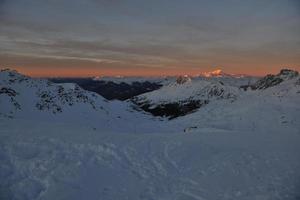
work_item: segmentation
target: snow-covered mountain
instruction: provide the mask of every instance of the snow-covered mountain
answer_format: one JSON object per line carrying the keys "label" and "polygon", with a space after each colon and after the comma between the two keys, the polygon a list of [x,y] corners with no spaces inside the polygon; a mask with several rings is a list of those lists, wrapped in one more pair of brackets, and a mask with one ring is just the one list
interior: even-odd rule
{"label": "snow-covered mountain", "polygon": [[[185,122],[186,130],[189,130],[193,127],[191,131],[210,128],[245,131],[250,130],[257,132],[289,132],[293,131],[300,133],[300,108],[299,104],[300,100],[300,75],[288,78],[276,85],[264,89],[250,90],[237,90],[237,94],[234,101],[216,100],[209,103],[189,115],[175,119],[174,122],[169,122],[175,124]],[[264,77],[255,84],[260,83],[266,78]]]}
{"label": "snow-covered mountain", "polygon": [[29,114],[33,115],[39,113],[39,115],[42,113],[46,115],[60,114],[64,115],[68,113],[70,115],[76,112],[77,107],[90,113],[97,112],[102,115],[107,115],[108,111],[103,107],[107,107],[107,102],[100,96],[90,92],[85,91],[75,84],[70,83],[68,84],[54,84],[46,80],[40,79],[33,79],[31,78],[10,70],[3,70],[0,72],[1,98],[1,102],[6,102],[1,104],[1,115],[9,117],[19,116],[24,114],[27,118]]}
{"label": "snow-covered mountain", "polygon": [[[129,119],[135,122],[148,116],[132,110],[129,104],[125,102],[113,101],[108,101],[98,94],[84,90],[76,84],[72,83],[53,83],[45,79],[34,79],[12,70],[1,70],[0,75],[0,117],[49,121],[58,121],[72,123],[77,123],[91,126],[95,128],[108,129],[115,128],[120,129],[129,127],[126,121]],[[119,124],[119,127],[115,127],[115,124]],[[133,124],[131,128],[134,129]]]}
{"label": "snow-covered mountain", "polygon": [[217,77],[230,76],[230,75],[225,73],[220,69],[218,69],[213,71],[207,72],[206,72],[199,74],[199,76],[210,77]]}
{"label": "snow-covered mountain", "polygon": [[214,71],[200,73],[198,76],[203,77],[209,78],[216,77],[227,77],[242,78],[248,75],[238,74],[232,74],[226,73],[220,69],[215,69],[217,70],[212,70]]}
{"label": "snow-covered mountain", "polygon": [[[246,87],[241,85],[247,81],[249,82],[249,77],[240,77],[236,78],[232,77],[227,77],[222,81],[218,78],[196,78],[192,79],[186,76],[187,77],[179,77],[176,82],[170,84],[165,86],[160,89],[134,97],[132,101],[142,109],[155,115],[162,116],[166,116],[172,118],[188,114],[208,104],[213,104],[216,102],[224,101],[228,104],[244,96],[250,95],[241,89]],[[298,90],[297,84],[298,72],[291,70],[283,70],[277,75],[269,75],[258,80],[256,78],[250,79],[254,84],[245,86],[254,89],[263,89],[280,84],[287,85],[285,89],[286,91],[291,90]],[[277,92],[280,92],[280,87],[277,87]],[[215,74],[220,74],[218,70]],[[255,96],[256,94],[251,94]],[[265,92],[267,96],[267,92]]]}
{"label": "snow-covered mountain", "polygon": [[186,115],[169,120],[133,110],[131,102],[115,101],[107,101],[96,93],[86,91],[71,83],[55,84],[43,79],[34,79],[10,70],[0,71],[0,199],[44,200],[51,199],[77,200],[82,199],[172,199],[176,200],[187,199],[191,200],[198,199],[212,200],[219,199],[278,199],[293,200],[299,198],[300,156],[300,78],[296,72],[283,70],[278,76],[283,80],[267,87],[251,89],[251,85],[266,85],[270,80],[264,78],[248,85],[248,90],[240,89],[241,83],[248,82],[239,77],[236,81],[232,76],[223,82],[213,77],[209,79],[181,77],[155,91],[138,96],[135,100],[142,104],[148,102],[150,110],[158,105],[171,104],[170,110],[174,110],[174,105],[187,105],[185,109],[193,108],[193,102],[202,102],[201,107]]}
{"label": "snow-covered mountain", "polygon": [[163,85],[167,85],[177,80],[178,80],[179,77],[183,78],[184,77],[189,77],[190,79],[205,78],[211,79],[216,78],[240,78],[251,77],[246,75],[240,74],[233,74],[227,73],[223,71],[220,69],[215,69],[217,70],[212,70],[214,71],[200,73],[195,76],[184,75],[178,76],[170,76],[150,77],[142,77],[136,76],[136,77],[116,76],[112,77],[108,76],[104,76],[102,77],[98,76],[93,78],[93,80],[97,81],[101,81],[119,83],[124,83],[131,84],[135,82],[148,82],[157,83]]}
{"label": "snow-covered mountain", "polygon": [[231,74],[221,71],[223,70],[218,69],[210,72],[206,72],[202,73],[192,79],[200,80],[204,80],[212,82],[214,81],[216,82],[220,82],[226,85],[235,86],[233,87],[238,87],[246,85],[254,84],[258,79],[259,81],[259,77],[252,76],[240,74]]}
{"label": "snow-covered mountain", "polygon": [[192,80],[186,77],[186,79],[179,77],[176,82],[163,87],[161,89],[148,93],[143,94],[133,98],[132,101],[144,110],[152,113],[159,116],[166,116],[172,118],[184,115],[193,111],[213,101],[220,100],[225,100],[234,101],[237,97],[239,89],[231,86],[226,86],[219,82],[212,82],[204,80]]}
{"label": "snow-covered mountain", "polygon": [[256,82],[255,84],[251,85],[251,88],[254,89],[264,89],[278,85],[284,81],[291,80],[299,77],[299,73],[296,71],[291,70],[287,69],[283,69],[276,75],[268,75],[261,79]]}

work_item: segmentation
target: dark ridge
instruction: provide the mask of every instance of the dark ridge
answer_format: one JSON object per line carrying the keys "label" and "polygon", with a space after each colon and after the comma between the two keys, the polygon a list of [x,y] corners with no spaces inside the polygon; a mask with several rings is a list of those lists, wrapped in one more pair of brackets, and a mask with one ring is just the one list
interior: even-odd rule
{"label": "dark ridge", "polygon": [[118,83],[117,83],[110,81],[96,81],[91,78],[51,78],[49,80],[55,83],[76,83],[82,88],[89,91],[95,92],[102,96],[108,100],[121,100],[123,101],[131,98],[138,95],[149,92],[159,89],[159,88],[163,86],[161,84],[147,81],[143,82],[133,82],[130,84],[124,82]]}
{"label": "dark ridge", "polygon": [[2,87],[0,90],[0,94],[5,94],[11,97],[15,97],[17,94],[18,93],[14,90],[10,88]]}
{"label": "dark ridge", "polygon": [[140,108],[145,111],[150,113],[154,116],[167,117],[171,120],[180,116],[184,116],[186,115],[194,112],[202,106],[206,104],[208,104],[208,100],[190,100],[186,101],[169,103],[165,104],[160,104],[154,107],[150,104],[146,103],[141,103],[137,102],[133,99],[132,98],[132,102],[138,106]]}

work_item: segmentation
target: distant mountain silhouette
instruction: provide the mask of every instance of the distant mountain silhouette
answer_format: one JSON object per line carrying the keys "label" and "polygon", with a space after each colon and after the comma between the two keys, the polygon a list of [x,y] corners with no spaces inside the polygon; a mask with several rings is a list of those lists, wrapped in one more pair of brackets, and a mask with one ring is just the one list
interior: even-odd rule
{"label": "distant mountain silhouette", "polygon": [[52,78],[51,81],[57,83],[75,83],[77,84],[84,89],[90,91],[95,92],[102,96],[108,100],[126,100],[138,95],[155,90],[159,89],[162,85],[161,84],[157,82],[153,82],[145,81],[139,82],[135,81],[130,83],[122,82],[105,81],[99,80],[96,81],[91,78]]}

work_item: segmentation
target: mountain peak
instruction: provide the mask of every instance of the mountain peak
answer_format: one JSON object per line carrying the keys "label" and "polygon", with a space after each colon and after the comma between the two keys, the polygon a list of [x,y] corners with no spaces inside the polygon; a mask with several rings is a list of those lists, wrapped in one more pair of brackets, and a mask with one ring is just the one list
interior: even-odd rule
{"label": "mountain peak", "polygon": [[185,76],[180,76],[176,79],[176,83],[179,84],[185,84],[183,83],[191,82],[191,78],[187,75],[183,75]]}
{"label": "mountain peak", "polygon": [[226,75],[221,69],[217,69],[209,72],[204,72],[202,75],[205,77],[220,77]]}
{"label": "mountain peak", "polygon": [[286,69],[282,69],[278,74],[274,75],[272,75],[270,74],[257,81],[254,85],[251,86],[253,90],[254,89],[266,89],[270,87],[272,87],[278,85],[284,81],[292,79],[298,76],[299,76],[299,72],[294,70]]}
{"label": "mountain peak", "polygon": [[288,69],[284,69],[280,70],[279,74],[276,75],[283,79],[290,79],[295,77],[299,75],[299,72],[294,70]]}
{"label": "mountain peak", "polygon": [[215,70],[207,72],[202,73],[199,75],[207,78],[218,77],[234,77],[239,78],[244,76],[245,75],[240,75],[225,73],[223,70],[219,69],[215,69]]}
{"label": "mountain peak", "polygon": [[226,77],[241,78],[248,76],[244,74],[234,74],[226,73],[222,70],[221,69],[217,69],[209,72],[204,72],[199,75],[200,76],[208,78],[219,77]]}
{"label": "mountain peak", "polygon": [[18,71],[7,68],[3,68],[5,69],[0,69],[0,77],[1,81],[12,83],[16,82],[17,81],[21,82],[25,80],[28,80],[29,78],[29,77],[18,72]]}
{"label": "mountain peak", "polygon": [[3,74],[8,74],[10,76],[21,75],[17,70],[13,70],[8,68],[2,68],[4,69],[0,69],[0,73]]}

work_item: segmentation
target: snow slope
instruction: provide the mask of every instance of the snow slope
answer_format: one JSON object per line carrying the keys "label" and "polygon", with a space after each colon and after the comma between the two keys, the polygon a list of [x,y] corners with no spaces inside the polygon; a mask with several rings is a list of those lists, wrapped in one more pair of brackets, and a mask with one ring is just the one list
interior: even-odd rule
{"label": "snow slope", "polygon": [[[33,88],[25,86],[25,82],[19,80],[9,85],[1,71],[1,88],[8,87],[12,90],[1,90],[0,113],[5,113],[7,106],[15,109],[14,102],[9,99],[13,96],[23,110],[16,110],[12,118],[0,115],[0,199],[37,199],[41,200],[54,199],[72,200],[81,199],[140,199],[155,200],[159,199],[182,200],[227,200],[280,199],[294,200],[300,197],[300,105],[300,76],[285,80],[279,84],[262,90],[243,91],[228,85],[217,85],[236,96],[234,101],[214,98],[214,100],[194,113],[171,120],[155,119],[147,115],[133,111],[126,102],[106,102],[100,97],[91,98],[96,105],[102,106],[104,110],[96,110],[87,102],[78,102],[74,98],[72,106],[62,104],[64,98],[55,99],[55,104],[62,105],[63,111],[55,114],[50,110],[39,110],[34,105],[41,96],[36,94],[39,88],[43,91],[57,92],[57,88],[61,85],[41,86],[44,80],[31,80],[34,84]],[[186,95],[195,95],[195,91],[208,91],[203,89],[214,83],[197,86],[199,90],[187,89],[182,85],[169,88],[182,88],[179,93],[186,91]],[[169,100],[171,96],[178,100],[185,99],[185,95],[175,95],[166,93],[166,98],[153,95],[153,101]],[[73,85],[63,85],[73,94]],[[94,93],[81,92],[89,97]],[[87,115],[80,115],[83,111]],[[76,115],[69,119],[70,115]]]}
{"label": "snow slope", "polygon": [[[70,83],[62,84],[55,84],[46,80],[40,79],[34,79],[10,70],[2,70],[0,73],[0,116],[6,118],[28,119],[49,122],[77,123],[85,126],[89,126],[95,128],[100,128],[103,130],[119,130],[126,129],[135,130],[137,126],[145,125],[143,123],[145,118],[149,118],[151,117],[137,112],[131,109],[131,105],[127,103],[116,101],[108,101],[96,93],[85,91],[75,84]],[[127,123],[129,119],[131,122]]]}
{"label": "snow slope", "polygon": [[298,82],[300,77],[289,80],[287,80],[276,86],[268,88],[264,90],[250,90],[245,92],[241,91],[235,101],[227,102],[229,101],[215,101],[202,107],[196,112],[174,120],[170,122],[173,126],[180,124],[184,124],[186,130],[193,132],[201,129],[205,130],[209,129],[222,130],[248,131],[250,130],[254,132],[283,132],[281,133],[289,132],[300,133],[300,108],[299,104],[300,100],[300,86]]}
{"label": "snow slope", "polygon": [[[31,116],[27,114],[31,112],[34,117],[36,113],[48,115],[61,113],[62,115],[68,112],[74,112],[74,109],[84,109],[89,110],[89,112],[97,111],[101,110],[101,114],[105,115],[107,112],[104,108],[106,103],[103,98],[92,93],[89,93],[83,90],[75,84],[54,84],[48,81],[40,79],[32,79],[29,77],[23,76],[15,71],[3,70],[0,74],[1,91],[8,90],[14,91],[15,95],[10,95],[3,92],[1,96],[1,100],[14,101],[19,104],[19,112],[14,108],[15,114],[11,109],[3,104],[1,104],[1,114],[10,117],[18,116],[24,114],[28,117]],[[6,113],[2,112],[6,108]]]}
{"label": "snow slope", "polygon": [[9,121],[1,121],[0,142],[0,156],[1,160],[0,189],[1,199],[129,199],[212,199],[242,199],[246,200],[259,199],[295,199],[299,196],[300,172],[299,149],[300,135],[292,132],[259,132],[209,129],[203,130],[199,129],[190,134],[180,132],[144,134],[143,132],[122,134],[114,134],[101,131],[94,131],[75,124],[71,126],[45,123],[37,124],[33,122],[13,119]]}
{"label": "snow slope", "polygon": [[[242,102],[243,105],[248,98],[253,100],[253,102],[259,102],[263,107],[266,104],[259,101],[263,100],[267,100],[272,97],[272,96],[268,90],[262,92],[256,91],[244,91],[248,88],[257,89],[265,89],[271,87],[276,86],[274,90],[269,90],[275,93],[283,93],[285,90],[287,94],[283,94],[289,101],[296,93],[296,98],[298,97],[299,85],[297,81],[299,82],[299,76],[298,72],[290,70],[282,70],[278,75],[269,75],[263,78],[259,79],[248,77],[235,77],[229,76],[209,78],[198,78],[192,79],[188,77],[179,77],[176,82],[171,83],[157,90],[134,97],[131,101],[144,110],[155,115],[176,117],[192,113],[199,109],[203,109],[205,106],[210,105],[217,108],[228,107],[235,101]],[[171,109],[179,110],[175,114],[168,111]],[[215,106],[223,103],[225,106]],[[204,112],[198,112],[202,115]],[[240,109],[232,109],[236,111]],[[259,98],[256,98],[258,94]],[[216,111],[221,113],[221,111]]]}
{"label": "snow slope", "polygon": [[131,101],[144,110],[158,116],[165,116],[170,117],[170,119],[185,115],[190,113],[202,107],[215,101],[226,101],[230,102],[235,100],[239,94],[239,88],[227,85],[224,85],[224,83],[214,81],[185,79],[186,81],[180,76],[177,81],[161,88],[157,90],[134,97]]}
{"label": "snow slope", "polygon": [[149,102],[154,104],[161,103],[184,101],[188,99],[194,99],[192,100],[203,99],[207,100],[214,98],[230,98],[234,99],[237,93],[238,93],[238,89],[230,86],[225,86],[220,83],[213,83],[208,81],[198,80],[193,81],[189,81],[182,84],[174,83],[168,85],[158,90],[138,96],[137,99],[144,99]]}

